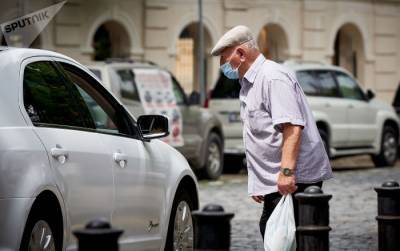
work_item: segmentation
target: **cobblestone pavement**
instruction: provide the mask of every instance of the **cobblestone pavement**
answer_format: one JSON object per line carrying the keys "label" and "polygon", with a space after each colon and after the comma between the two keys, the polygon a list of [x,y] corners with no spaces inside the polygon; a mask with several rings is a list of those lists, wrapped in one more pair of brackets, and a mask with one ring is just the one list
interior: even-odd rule
{"label": "cobblestone pavement", "polygon": [[[400,181],[400,162],[393,168],[374,168],[368,157],[360,157],[337,160],[332,162],[334,169],[335,178],[324,183],[323,189],[325,193],[333,195],[330,205],[330,225],[333,229],[330,233],[330,251],[343,250],[377,250],[377,223],[375,219],[377,212],[377,197],[373,187],[380,186],[384,181],[392,179]],[[201,206],[211,203],[221,204],[225,209],[225,211],[234,212],[235,216],[232,222],[231,240],[231,250],[263,250],[263,246],[259,232],[258,221],[261,214],[262,205],[254,202],[247,195],[247,177],[244,173],[236,175],[225,175],[218,181],[212,182],[200,181],[200,198]]]}

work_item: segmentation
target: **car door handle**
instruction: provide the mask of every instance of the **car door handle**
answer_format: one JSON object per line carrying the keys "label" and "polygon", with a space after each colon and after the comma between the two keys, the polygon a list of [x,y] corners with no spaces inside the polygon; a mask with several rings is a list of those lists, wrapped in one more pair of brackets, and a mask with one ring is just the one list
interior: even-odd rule
{"label": "car door handle", "polygon": [[64,164],[65,163],[68,156],[68,151],[59,147],[55,147],[50,150],[52,157],[56,159],[62,164]]}
{"label": "car door handle", "polygon": [[68,152],[64,149],[56,147],[54,148],[52,148],[51,151],[51,155],[56,158],[60,156],[67,156],[68,154]]}
{"label": "car door handle", "polygon": [[125,154],[119,153],[117,152],[113,154],[113,158],[116,163],[119,164],[120,167],[123,168],[126,166],[126,163],[128,159],[128,156]]}
{"label": "car door handle", "polygon": [[331,107],[331,104],[329,103],[325,103],[324,107],[325,106],[327,108]]}
{"label": "car door handle", "polygon": [[348,104],[348,108],[352,109],[353,107],[354,109],[354,105],[350,104],[349,106]]}

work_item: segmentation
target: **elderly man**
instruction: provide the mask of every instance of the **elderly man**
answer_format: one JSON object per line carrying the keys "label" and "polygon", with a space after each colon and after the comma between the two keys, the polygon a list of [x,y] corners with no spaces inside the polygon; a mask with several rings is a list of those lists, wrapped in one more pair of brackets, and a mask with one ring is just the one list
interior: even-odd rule
{"label": "elderly man", "polygon": [[[240,96],[240,112],[243,125],[243,137],[246,153],[248,172],[248,194],[258,203],[264,202],[263,210],[260,222],[260,231],[263,237],[267,221],[282,195],[303,192],[305,188],[311,185],[322,186],[322,181],[332,178],[332,170],[323,144],[304,93],[294,74],[283,66],[267,59],[259,52],[249,29],[244,26],[236,26],[223,35],[210,53],[214,56],[220,56],[221,69],[225,76],[231,79],[238,79],[241,85]],[[295,216],[297,221],[297,203],[294,199]]]}

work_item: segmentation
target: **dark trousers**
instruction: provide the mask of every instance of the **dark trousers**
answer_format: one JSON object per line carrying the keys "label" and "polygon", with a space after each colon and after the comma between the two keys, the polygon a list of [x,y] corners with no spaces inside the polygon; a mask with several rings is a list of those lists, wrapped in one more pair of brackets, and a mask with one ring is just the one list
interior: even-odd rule
{"label": "dark trousers", "polygon": [[[274,193],[270,194],[264,196],[264,202],[263,211],[260,220],[259,224],[260,226],[260,230],[263,240],[264,236],[266,224],[273,211],[279,202],[282,196],[279,192]],[[310,186],[317,186],[321,188],[322,188],[322,182],[317,182],[319,183],[307,184],[296,184],[298,188],[294,194],[292,194],[293,199],[294,211],[296,226],[298,226],[298,205],[297,201],[294,196],[295,194],[299,193],[304,192],[305,189]]]}

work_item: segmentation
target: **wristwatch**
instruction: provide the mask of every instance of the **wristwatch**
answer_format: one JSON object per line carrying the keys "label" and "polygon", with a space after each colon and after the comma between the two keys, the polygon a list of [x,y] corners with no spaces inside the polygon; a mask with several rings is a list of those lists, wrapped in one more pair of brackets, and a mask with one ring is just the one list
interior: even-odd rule
{"label": "wristwatch", "polygon": [[289,177],[294,175],[294,170],[289,168],[281,168],[280,170],[284,176],[285,176]]}

